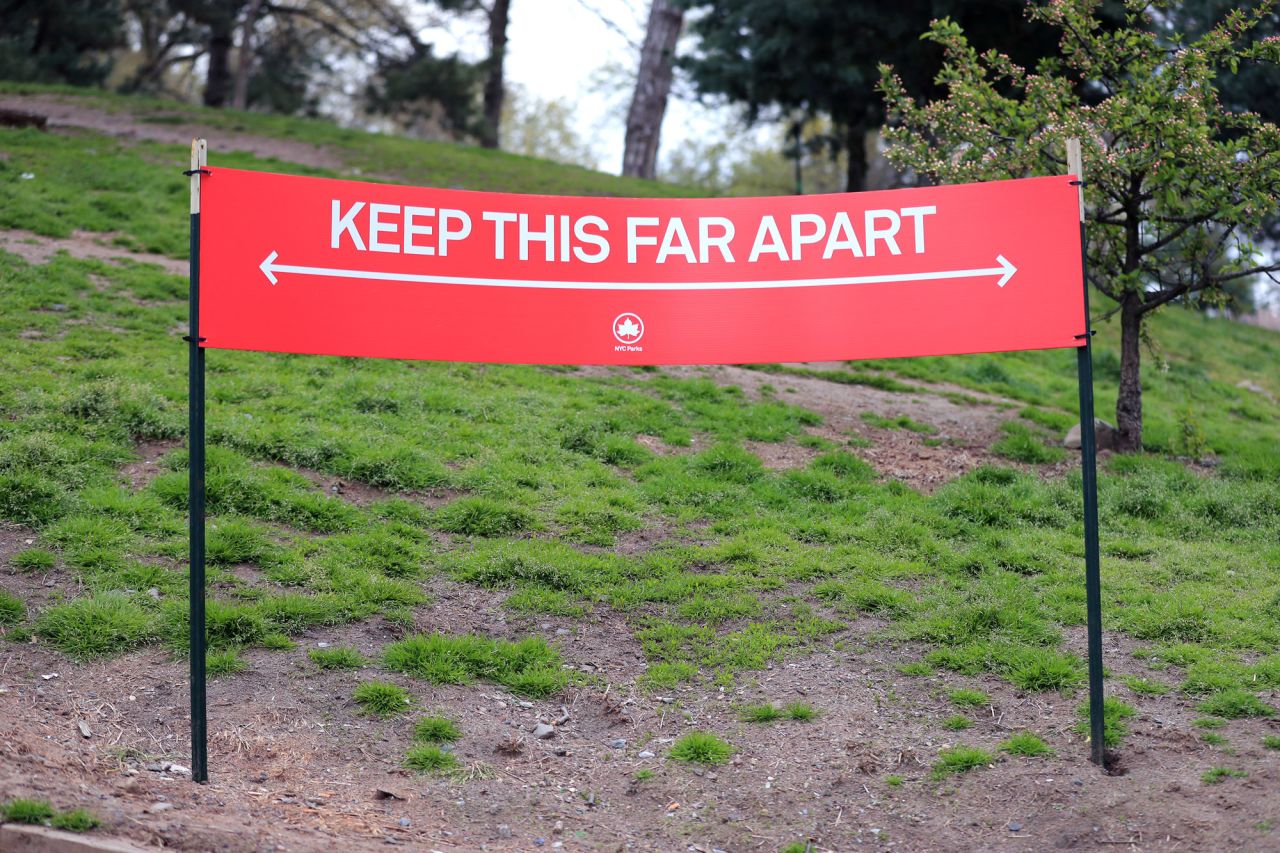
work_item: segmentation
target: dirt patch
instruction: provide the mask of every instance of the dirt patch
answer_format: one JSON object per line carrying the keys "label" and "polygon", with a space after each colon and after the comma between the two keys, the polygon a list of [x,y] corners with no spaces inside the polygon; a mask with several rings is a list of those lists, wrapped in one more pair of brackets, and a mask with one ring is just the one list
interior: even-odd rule
{"label": "dirt patch", "polygon": [[[561,843],[563,850],[774,850],[795,840],[814,839],[814,849],[989,850],[1097,849],[1118,841],[1139,849],[1265,849],[1270,836],[1262,829],[1280,792],[1280,756],[1254,747],[1268,723],[1232,723],[1229,735],[1238,752],[1227,758],[1157,722],[1164,709],[1146,701],[1123,755],[1129,774],[1107,777],[1085,762],[1086,747],[1072,730],[1075,702],[951,676],[903,679],[893,670],[911,650],[829,651],[775,665],[725,692],[699,684],[646,696],[627,685],[642,668],[638,650],[613,617],[598,614],[559,633],[554,619],[528,624],[501,612],[498,594],[439,586],[436,605],[417,611],[423,628],[519,636],[528,628],[554,636],[573,666],[623,652],[600,670],[608,686],[569,689],[564,695],[530,703],[488,684],[434,687],[393,674],[321,672],[304,655],[321,642],[355,645],[372,658],[397,634],[379,620],[306,634],[294,652],[249,652],[250,672],[210,682],[211,784],[196,786],[167,764],[188,765],[183,665],[156,650],[74,668],[40,645],[6,649],[0,677],[0,796],[43,796],[59,807],[88,806],[104,818],[106,832],[178,849],[376,849],[389,843],[444,850],[517,850]],[[465,735],[454,751],[466,770],[457,780],[413,775],[399,764],[411,737],[412,719],[374,720],[356,714],[350,691],[374,675],[405,685],[424,709],[458,719]],[[935,782],[925,779],[939,749],[960,742],[993,751],[1010,732],[1037,730],[1058,752],[1048,759],[997,758],[992,766]],[[726,766],[695,769],[664,758],[674,739],[694,728],[719,732],[738,750]],[[745,702],[798,700],[822,713],[811,723],[748,724],[738,721],[736,707]],[[991,706],[972,712],[973,727],[956,735],[937,724],[952,713],[943,688],[975,685],[991,693]],[[1207,787],[1198,777],[1210,765],[1223,763],[1248,770],[1249,777]],[[537,722],[557,722],[553,738],[537,741],[528,733]],[[891,773],[905,779],[899,788],[884,783]]]}
{"label": "dirt patch", "polygon": [[0,108],[17,109],[48,116],[48,129],[57,132],[70,128],[82,128],[126,140],[147,140],[166,144],[189,145],[194,138],[206,138],[212,151],[240,151],[263,157],[322,168],[341,170],[345,165],[339,156],[317,145],[294,140],[265,137],[189,122],[180,114],[153,117],[155,121],[146,121],[127,111],[111,111],[93,106],[80,98],[64,98],[54,95],[2,95],[0,99]]}
{"label": "dirt patch", "polygon": [[128,481],[131,490],[138,491],[149,485],[163,470],[158,463],[161,458],[171,452],[184,446],[184,442],[180,440],[168,439],[140,443],[135,448],[135,453],[140,458],[121,467],[121,473]]}
{"label": "dirt patch", "polygon": [[0,249],[17,255],[32,264],[45,264],[58,253],[63,251],[75,258],[88,258],[115,262],[121,259],[137,262],[157,265],[169,273],[184,276],[188,274],[188,262],[159,255],[134,252],[111,245],[112,234],[81,231],[75,231],[69,238],[51,238],[20,230],[0,230]]}

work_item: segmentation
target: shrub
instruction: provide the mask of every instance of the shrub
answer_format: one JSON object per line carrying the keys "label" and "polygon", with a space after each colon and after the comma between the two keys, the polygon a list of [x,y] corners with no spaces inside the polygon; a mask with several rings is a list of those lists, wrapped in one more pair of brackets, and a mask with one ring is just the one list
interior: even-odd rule
{"label": "shrub", "polygon": [[710,732],[693,731],[683,736],[674,743],[669,753],[671,758],[679,761],[711,765],[724,763],[735,751],[730,744]]}
{"label": "shrub", "polygon": [[338,669],[357,669],[365,665],[367,661],[359,651],[350,647],[336,647],[310,650],[308,656],[321,670]]}
{"label": "shrub", "polygon": [[363,713],[374,716],[389,717],[405,711],[412,703],[411,697],[405,690],[396,685],[387,682],[371,681],[359,685],[353,693],[353,698],[360,706]]}

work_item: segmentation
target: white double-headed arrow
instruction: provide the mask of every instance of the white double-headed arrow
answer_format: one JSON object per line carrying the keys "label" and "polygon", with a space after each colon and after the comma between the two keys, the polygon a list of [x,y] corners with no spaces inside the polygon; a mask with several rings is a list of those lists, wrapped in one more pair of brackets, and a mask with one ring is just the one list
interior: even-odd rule
{"label": "white double-headed arrow", "polygon": [[277,273],[380,281],[525,288],[607,290],[710,290],[829,286],[974,278],[999,275],[997,285],[1003,288],[1018,270],[1002,255],[995,256],[998,266],[986,268],[776,281],[688,282],[613,282],[505,279],[449,276],[328,268],[275,263],[279,254],[273,250],[260,265],[260,269],[273,286],[278,282]]}

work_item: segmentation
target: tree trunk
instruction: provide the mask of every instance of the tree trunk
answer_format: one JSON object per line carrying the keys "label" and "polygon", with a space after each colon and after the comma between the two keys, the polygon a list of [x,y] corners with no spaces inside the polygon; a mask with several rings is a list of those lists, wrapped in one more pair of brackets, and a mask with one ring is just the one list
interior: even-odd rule
{"label": "tree trunk", "polygon": [[504,67],[510,0],[494,0],[489,13],[489,42],[488,71],[483,94],[483,125],[481,137],[482,147],[497,148],[499,144],[501,113],[505,93],[504,80]]}
{"label": "tree trunk", "polygon": [[1120,315],[1121,335],[1121,347],[1120,380],[1116,411],[1117,431],[1115,449],[1122,452],[1135,452],[1142,448],[1142,392],[1140,374],[1141,318],[1139,297],[1131,293],[1124,296]]}
{"label": "tree trunk", "polygon": [[241,43],[238,51],[231,107],[242,110],[247,107],[248,90],[254,55],[253,36],[258,14],[265,0],[251,0],[241,30]]}
{"label": "tree trunk", "polygon": [[651,179],[655,178],[661,128],[672,84],[674,52],[682,28],[684,11],[669,0],[652,0],[633,98],[628,112],[622,170],[623,174]]}
{"label": "tree trunk", "polygon": [[231,86],[231,79],[229,57],[233,42],[234,19],[220,17],[211,24],[209,44],[209,62],[203,102],[206,106],[221,107],[226,104]]}
{"label": "tree trunk", "polygon": [[846,176],[846,192],[860,192],[866,188],[868,166],[866,154],[866,141],[867,129],[862,123],[848,127],[846,142],[847,169]]}

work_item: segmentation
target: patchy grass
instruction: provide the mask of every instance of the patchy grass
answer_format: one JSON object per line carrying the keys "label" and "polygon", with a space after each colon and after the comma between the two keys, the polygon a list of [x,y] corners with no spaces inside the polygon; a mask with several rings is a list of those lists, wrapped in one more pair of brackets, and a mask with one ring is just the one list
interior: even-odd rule
{"label": "patchy grass", "polygon": [[46,801],[21,798],[14,798],[0,805],[0,814],[6,822],[28,824],[41,824],[52,819],[55,813],[51,805]]}
{"label": "patchy grass", "polygon": [[1230,778],[1246,778],[1249,773],[1236,769],[1214,767],[1202,774],[1201,780],[1205,785],[1214,784],[1219,784]]}
{"label": "patchy grass", "polygon": [[461,738],[462,734],[454,721],[448,718],[439,716],[420,717],[415,723],[413,737],[416,742],[432,744],[451,743]]}
{"label": "patchy grass", "polygon": [[766,703],[743,708],[739,714],[739,718],[745,722],[760,723],[770,723],[781,719],[785,716],[782,711],[772,704]]}
{"label": "patchy grass", "polygon": [[1230,719],[1238,719],[1252,717],[1271,717],[1276,712],[1273,708],[1260,700],[1253,693],[1240,689],[1229,689],[1221,692],[1200,703],[1197,707],[1200,712]]}
{"label": "patchy grass", "polygon": [[963,730],[972,727],[973,723],[969,718],[963,715],[954,715],[942,721],[943,728],[953,731]]}
{"label": "patchy grass", "polygon": [[26,620],[26,609],[22,600],[0,588],[0,628],[16,625]]}
{"label": "patchy grass", "polygon": [[[1136,711],[1133,707],[1114,697],[1108,696],[1104,698],[1104,745],[1108,748],[1117,748],[1129,732],[1127,721],[1136,715]],[[1074,730],[1087,739],[1090,735],[1089,702],[1086,698],[1077,708],[1078,721]]]}
{"label": "patchy grass", "polygon": [[404,762],[405,766],[420,773],[440,773],[456,769],[458,765],[456,757],[451,753],[434,744],[419,744],[410,747],[407,751]]}
{"label": "patchy grass", "polygon": [[363,713],[373,716],[390,717],[403,713],[413,704],[411,696],[402,688],[392,683],[377,681],[370,681],[359,685],[353,693],[353,697]]}
{"label": "patchy grass", "polygon": [[356,649],[352,647],[333,647],[308,650],[308,656],[321,670],[350,669],[359,669],[368,663],[365,657]]}
{"label": "patchy grass", "polygon": [[941,750],[931,772],[932,778],[939,779],[948,774],[962,773],[991,764],[994,759],[990,753],[981,749],[964,745],[959,745]]}
{"label": "patchy grass", "polygon": [[1262,739],[1263,746],[1268,749],[1276,750],[1280,750],[1280,735],[1265,735]]}
{"label": "patchy grass", "polygon": [[239,673],[248,669],[248,663],[241,657],[238,649],[228,649],[221,651],[211,651],[206,656],[206,671],[211,678]]}
{"label": "patchy grass", "polygon": [[990,704],[990,698],[983,692],[966,688],[956,688],[948,691],[948,698],[952,704],[964,708],[983,708]]}
{"label": "patchy grass", "polygon": [[37,620],[35,632],[71,658],[81,661],[111,655],[117,655],[134,648],[155,636],[156,632],[154,616],[122,593],[113,591],[101,593],[47,609]]}
{"label": "patchy grass", "polygon": [[816,719],[820,716],[820,712],[809,704],[798,701],[788,703],[783,707],[782,711],[788,719],[800,722],[809,722]]}
{"label": "patchy grass", "polygon": [[90,831],[100,826],[102,821],[93,813],[82,808],[57,813],[51,820],[51,825],[56,829],[77,833],[82,833]]}
{"label": "patchy grass", "polygon": [[43,572],[53,568],[56,563],[56,557],[52,552],[42,549],[28,549],[14,554],[10,559],[12,566],[19,571],[30,572]]}
{"label": "patchy grass", "polygon": [[734,752],[734,748],[727,742],[712,733],[697,731],[686,734],[676,740],[669,752],[669,757],[682,762],[712,765],[725,763]]}
{"label": "patchy grass", "polygon": [[1035,757],[1052,755],[1054,751],[1042,738],[1031,732],[1017,732],[1000,744],[1000,750],[1009,754],[1026,757]]}
{"label": "patchy grass", "polygon": [[420,678],[434,684],[465,684],[480,679],[496,682],[520,695],[543,697],[556,693],[569,682],[570,677],[561,667],[560,655],[541,638],[533,637],[515,642],[494,640],[476,635],[453,636],[433,634],[416,636],[388,645],[384,650],[383,662],[388,668]]}

